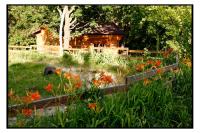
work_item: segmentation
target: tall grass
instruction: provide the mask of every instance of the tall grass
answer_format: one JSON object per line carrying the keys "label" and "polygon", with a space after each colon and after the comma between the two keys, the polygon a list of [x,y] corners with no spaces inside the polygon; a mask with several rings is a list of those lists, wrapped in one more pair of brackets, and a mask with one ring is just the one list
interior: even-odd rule
{"label": "tall grass", "polygon": [[[32,117],[30,121],[26,122],[24,126],[27,127],[71,127],[76,128],[85,127],[89,128],[94,127],[99,127],[114,128],[118,127],[123,128],[123,127],[144,128],[160,128],[164,127],[171,128],[192,128],[193,124],[192,119],[193,115],[192,108],[192,75],[191,68],[186,67],[188,66],[181,65],[181,71],[175,74],[176,78],[175,84],[174,82],[172,86],[166,84],[166,79],[162,77],[156,81],[152,81],[150,84],[145,86],[142,81],[130,86],[128,93],[119,93],[106,96],[103,98],[96,101],[98,107],[94,110],[88,108],[86,103],[82,101],[77,102],[76,104],[68,105],[66,111],[64,112],[57,111],[54,116],[42,117]],[[18,126],[17,124],[12,126]]]}
{"label": "tall grass", "polygon": [[73,59],[73,61],[75,61],[79,63],[80,64],[91,65],[100,66],[104,66],[112,64],[114,66],[119,66],[126,67],[126,66],[128,63],[126,59],[116,54],[113,54],[112,51],[103,52],[101,53],[95,52],[83,53],[82,51],[78,51],[74,53],[66,52],[65,57],[69,58],[70,55]]}
{"label": "tall grass", "polygon": [[130,71],[134,66],[134,65],[143,61],[139,60],[127,60],[127,57],[124,57],[117,54],[115,54],[111,51],[103,51],[102,53],[94,52],[84,53],[81,51],[73,53],[66,52],[66,53],[64,56],[65,59],[68,60],[68,61],[70,65],[70,61],[73,65],[75,63],[82,66],[86,68],[93,69],[97,69],[111,71],[118,74],[119,73],[123,74],[121,76],[123,77],[129,73],[130,73]]}
{"label": "tall grass", "polygon": [[17,63],[22,63],[33,62],[37,63],[35,62],[40,62],[44,64],[45,63],[59,63],[56,61],[60,61],[58,59],[60,58],[54,55],[49,54],[45,54],[39,53],[35,51],[24,51],[18,50],[20,51],[16,50],[9,50],[8,53],[8,65],[16,64]]}

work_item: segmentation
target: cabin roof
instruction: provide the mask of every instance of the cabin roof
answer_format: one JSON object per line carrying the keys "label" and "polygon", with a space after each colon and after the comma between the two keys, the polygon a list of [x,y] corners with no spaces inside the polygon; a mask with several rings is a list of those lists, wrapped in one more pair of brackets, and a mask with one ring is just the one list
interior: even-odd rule
{"label": "cabin roof", "polygon": [[124,32],[120,29],[119,29],[117,25],[113,23],[110,23],[106,24],[102,24],[93,29],[92,30],[92,31],[84,33],[84,34],[93,35],[124,35]]}
{"label": "cabin roof", "polygon": [[41,32],[41,29],[35,31],[31,34],[35,35]]}
{"label": "cabin roof", "polygon": [[[100,24],[95,28],[94,28],[90,31],[83,33],[86,35],[124,35],[124,32],[120,29],[119,28],[115,23],[109,23],[105,24]],[[42,29],[46,29],[44,27],[40,27],[40,28],[33,32],[32,34],[35,35],[41,32]]]}
{"label": "cabin roof", "polygon": [[41,33],[41,30],[47,29],[47,27],[45,27],[41,26],[39,29],[36,30],[31,34],[35,35]]}

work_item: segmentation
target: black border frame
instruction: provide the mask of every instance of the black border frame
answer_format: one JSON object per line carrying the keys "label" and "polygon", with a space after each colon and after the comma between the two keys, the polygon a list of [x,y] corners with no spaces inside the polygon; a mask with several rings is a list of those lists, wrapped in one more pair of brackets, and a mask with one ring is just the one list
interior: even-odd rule
{"label": "black border frame", "polygon": [[194,70],[194,50],[193,52],[194,46],[194,10],[194,4],[65,4],[68,5],[97,5],[101,6],[110,5],[120,5],[127,6],[125,5],[142,6],[178,6],[191,6],[192,12],[192,26],[191,24],[192,30],[192,38],[191,36],[192,42],[192,126],[191,128],[187,127],[183,128],[172,128],[174,127],[168,128],[163,127],[155,128],[154,127],[148,128],[62,128],[48,127],[32,128],[26,127],[21,128],[15,127],[8,127],[8,91],[8,36],[9,32],[8,23],[8,6],[38,6],[55,5],[66,5],[64,4],[6,4],[6,36],[7,34],[6,43],[6,69],[7,67],[6,76],[6,80],[7,78],[6,85],[6,121],[6,128],[9,129],[194,129],[194,74],[193,76]]}

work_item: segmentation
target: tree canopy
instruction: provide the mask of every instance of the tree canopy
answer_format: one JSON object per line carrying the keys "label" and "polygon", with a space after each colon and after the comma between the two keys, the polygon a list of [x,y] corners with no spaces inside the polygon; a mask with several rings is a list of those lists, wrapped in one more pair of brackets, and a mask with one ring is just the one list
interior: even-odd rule
{"label": "tree canopy", "polygon": [[[78,24],[72,30],[71,36],[77,36],[82,34],[86,31],[90,30],[99,24],[111,22],[116,24],[120,29],[124,31],[125,37],[122,43],[127,47],[131,49],[142,49],[147,48],[151,50],[160,50],[169,47],[171,47],[177,51],[182,54],[192,56],[192,5],[159,5],[155,6],[151,5],[76,5],[73,15],[77,20]],[[42,25],[48,26],[50,31],[56,36],[58,36],[60,20],[60,15],[57,8],[63,6],[57,5],[33,6],[27,5],[22,6],[8,5],[8,37],[9,45],[28,45],[35,44],[35,39],[30,36],[32,32]]]}

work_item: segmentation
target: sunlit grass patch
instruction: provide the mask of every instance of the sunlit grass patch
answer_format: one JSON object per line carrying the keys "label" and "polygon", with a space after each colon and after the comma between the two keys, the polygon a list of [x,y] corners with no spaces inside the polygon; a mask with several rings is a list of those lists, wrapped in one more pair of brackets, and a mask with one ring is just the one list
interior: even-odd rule
{"label": "sunlit grass patch", "polygon": [[22,63],[33,62],[38,63],[36,62],[49,63],[58,63],[59,59],[58,61],[59,57],[54,56],[56,55],[46,54],[42,54],[41,52],[41,54],[35,51],[21,51],[13,50],[9,50],[8,53],[8,65],[11,65],[17,63]]}

